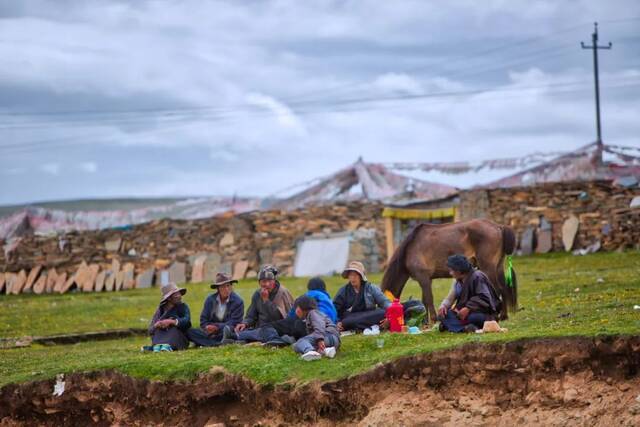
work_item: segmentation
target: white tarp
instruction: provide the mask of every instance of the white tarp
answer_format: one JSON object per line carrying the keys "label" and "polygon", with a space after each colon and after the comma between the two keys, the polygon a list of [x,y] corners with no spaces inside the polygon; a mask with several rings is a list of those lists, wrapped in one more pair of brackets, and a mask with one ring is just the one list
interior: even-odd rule
{"label": "white tarp", "polygon": [[350,234],[346,234],[324,238],[312,237],[304,240],[298,244],[294,268],[294,276],[298,277],[303,276],[329,275],[342,271],[347,264],[349,253]]}

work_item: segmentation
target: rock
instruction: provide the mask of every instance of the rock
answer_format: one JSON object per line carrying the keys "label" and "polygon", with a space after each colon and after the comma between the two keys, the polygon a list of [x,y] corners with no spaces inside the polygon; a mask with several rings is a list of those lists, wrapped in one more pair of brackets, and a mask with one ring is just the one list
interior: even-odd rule
{"label": "rock", "polygon": [[119,291],[123,289],[125,274],[123,270],[120,270],[115,274],[114,291]]}
{"label": "rock", "polygon": [[204,282],[204,273],[205,263],[207,259],[207,255],[200,255],[193,260],[192,266],[191,283],[199,283]]}
{"label": "rock", "polygon": [[204,265],[204,269],[203,282],[212,282],[214,279],[220,268],[221,258],[220,254],[214,253],[208,253]]}
{"label": "rock", "polygon": [[578,231],[579,225],[579,220],[576,216],[572,214],[563,224],[562,229],[562,241],[566,252],[570,252],[573,247],[576,235]]}
{"label": "rock", "polygon": [[63,290],[67,281],[67,274],[66,272],[62,272],[61,274],[56,275],[56,279],[53,289],[52,287],[52,292],[61,293],[63,293]]}
{"label": "rock", "polygon": [[87,288],[87,291],[91,291],[87,282],[90,280],[91,272],[86,262],[85,263],[84,259],[78,268],[75,273],[75,281],[77,285],[80,290],[84,291],[85,287]]}
{"label": "rock", "polygon": [[27,275],[24,269],[22,269],[18,274],[16,277],[11,290],[12,294],[16,295],[22,292],[27,280]]}
{"label": "rock", "polygon": [[232,274],[232,263],[230,262],[225,262],[220,265],[219,270],[224,273],[230,275]]}
{"label": "rock", "polygon": [[5,284],[5,293],[8,294],[12,293],[12,288],[17,276],[17,274],[9,272],[8,272],[4,274]]}
{"label": "rock", "polygon": [[111,252],[119,252],[122,244],[122,240],[119,236],[115,236],[105,241],[105,247],[106,251]]}
{"label": "rock", "polygon": [[549,253],[552,249],[552,229],[540,229],[537,233],[537,238],[536,253]]}
{"label": "rock", "polygon": [[152,286],[153,280],[155,273],[155,269],[156,268],[152,267],[139,274],[136,280],[136,288],[149,288]]}
{"label": "rock", "polygon": [[186,264],[179,262],[174,262],[168,270],[169,274],[169,281],[176,284],[181,284],[186,283]]}
{"label": "rock", "polygon": [[242,279],[244,278],[248,268],[249,264],[247,261],[239,261],[234,265],[233,269],[233,273],[232,277],[237,280]]}
{"label": "rock", "polygon": [[75,275],[71,275],[63,284],[59,289],[58,293],[62,294],[68,292],[74,285],[78,286],[75,279]]}
{"label": "rock", "polygon": [[48,280],[47,273],[43,272],[34,284],[32,289],[34,294],[41,294],[45,292]]}
{"label": "rock", "polygon": [[528,255],[532,254],[535,247],[535,234],[536,230],[532,227],[527,227],[522,235],[520,243],[520,247],[523,255]]}
{"label": "rock", "polygon": [[95,292],[101,292],[104,290],[107,271],[103,270],[98,273],[95,280],[95,286],[94,288]]}
{"label": "rock", "polygon": [[115,290],[116,274],[118,273],[115,273],[111,270],[107,270],[106,273],[105,283],[104,286],[104,290],[108,292],[111,292]]}
{"label": "rock", "polygon": [[81,286],[83,292],[92,292],[95,290],[95,286],[96,278],[99,272],[100,266],[96,264],[92,264],[88,266],[87,271],[88,271],[87,276]]}
{"label": "rock", "polygon": [[220,248],[224,248],[233,245],[235,240],[233,234],[229,232],[225,234],[224,235],[219,244]]}
{"label": "rock", "polygon": [[135,267],[133,263],[124,263],[122,270],[123,276],[123,280],[122,289],[132,289],[135,287],[134,272]]}
{"label": "rock", "polygon": [[54,289],[57,282],[58,274],[55,268],[52,268],[47,271],[47,279],[46,286],[44,292],[49,293],[55,292],[54,291]]}
{"label": "rock", "polygon": [[24,293],[28,292],[32,292],[32,288],[34,284],[38,278],[40,273],[42,269],[42,265],[37,265],[36,267],[32,268],[27,277],[27,279],[24,287],[22,291]]}
{"label": "rock", "polygon": [[5,277],[4,273],[0,272],[0,294],[4,291],[5,287]]}

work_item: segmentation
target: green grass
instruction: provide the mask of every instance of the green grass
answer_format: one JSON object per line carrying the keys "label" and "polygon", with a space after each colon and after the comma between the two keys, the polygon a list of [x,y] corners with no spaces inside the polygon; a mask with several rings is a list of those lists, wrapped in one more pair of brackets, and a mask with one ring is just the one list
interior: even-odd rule
{"label": "green grass", "polygon": [[[416,336],[383,333],[385,344],[381,350],[375,347],[376,337],[354,336],[345,338],[337,359],[311,363],[301,362],[290,349],[273,349],[233,346],[211,349],[197,349],[165,354],[141,354],[136,350],[149,339],[142,337],[50,347],[36,345],[22,349],[0,350],[0,385],[52,377],[58,373],[115,369],[133,376],[154,379],[188,379],[215,366],[222,366],[229,371],[243,374],[261,383],[304,382],[316,379],[325,380],[340,378],[369,369],[377,363],[403,356],[452,347],[469,342],[489,342],[538,337],[610,334],[636,334],[640,332],[640,310],[633,310],[633,305],[640,304],[640,252],[594,254],[582,257],[560,254],[515,258],[514,263],[520,283],[520,311],[502,324],[510,330],[505,334],[469,335],[431,332]],[[88,294],[29,296],[4,296],[0,298],[0,336],[44,335],[146,326],[159,298],[157,288],[109,294]],[[184,299],[190,305],[196,325],[203,299],[210,289],[205,285],[186,285],[189,290]],[[286,279],[282,281],[296,296],[302,293],[307,281],[303,279]],[[434,287],[436,301],[440,301],[449,288],[450,280],[437,280]],[[247,300],[256,285],[256,281],[243,281],[235,289]],[[409,283],[402,297],[421,295],[417,284]],[[343,280],[335,277],[327,279],[332,295]]]}

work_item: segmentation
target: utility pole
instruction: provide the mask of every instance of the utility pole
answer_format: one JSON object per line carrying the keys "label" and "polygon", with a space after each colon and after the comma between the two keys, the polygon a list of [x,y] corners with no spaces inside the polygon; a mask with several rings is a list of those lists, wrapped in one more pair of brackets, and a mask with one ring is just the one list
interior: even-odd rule
{"label": "utility pole", "polygon": [[599,84],[598,59],[598,49],[611,49],[612,45],[611,41],[607,46],[598,46],[598,25],[596,21],[594,24],[594,31],[592,35],[592,46],[586,46],[583,41],[581,44],[582,49],[592,49],[593,53],[593,61],[595,88],[596,115],[597,137],[597,141],[600,158],[601,160],[602,144],[600,109]]}

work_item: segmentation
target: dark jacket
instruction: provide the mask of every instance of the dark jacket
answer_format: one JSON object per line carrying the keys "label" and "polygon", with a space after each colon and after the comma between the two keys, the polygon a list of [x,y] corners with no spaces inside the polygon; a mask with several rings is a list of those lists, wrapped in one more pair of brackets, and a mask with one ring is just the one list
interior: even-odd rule
{"label": "dark jacket", "polygon": [[278,282],[276,282],[276,287],[270,292],[268,301],[263,302],[260,296],[260,289],[256,290],[252,297],[251,302],[244,319],[242,323],[246,324],[250,327],[260,327],[278,320],[284,319],[293,305],[293,298],[288,290]]}
{"label": "dark jacket", "polygon": [[231,293],[228,300],[225,313],[222,319],[216,318],[216,310],[218,306],[218,292],[210,295],[205,299],[204,305],[200,317],[200,326],[203,330],[208,325],[213,325],[217,326],[220,333],[224,327],[228,325],[230,328],[234,328],[236,324],[242,322],[244,311],[244,303],[241,297],[234,292]]}
{"label": "dark jacket", "polygon": [[154,326],[157,321],[167,319],[177,319],[178,323],[177,328],[183,331],[188,330],[191,326],[189,306],[185,303],[180,303],[167,310],[165,309],[166,305],[160,305],[154,314],[149,326],[148,331],[151,336],[156,331]]}
{"label": "dark jacket", "polygon": [[479,312],[492,315],[498,313],[498,304],[497,295],[488,277],[481,270],[476,270],[471,274],[462,283],[461,291],[456,301],[456,308],[460,309],[466,307],[473,312]]}
{"label": "dark jacket", "polygon": [[[377,286],[369,282],[365,282],[361,285],[361,289],[364,293],[364,301],[365,311],[375,310],[377,307],[385,309],[392,303]],[[356,295],[355,290],[352,285],[349,283],[338,290],[333,302],[337,312],[338,319],[343,319],[347,314],[351,313],[353,307],[356,302]]]}

